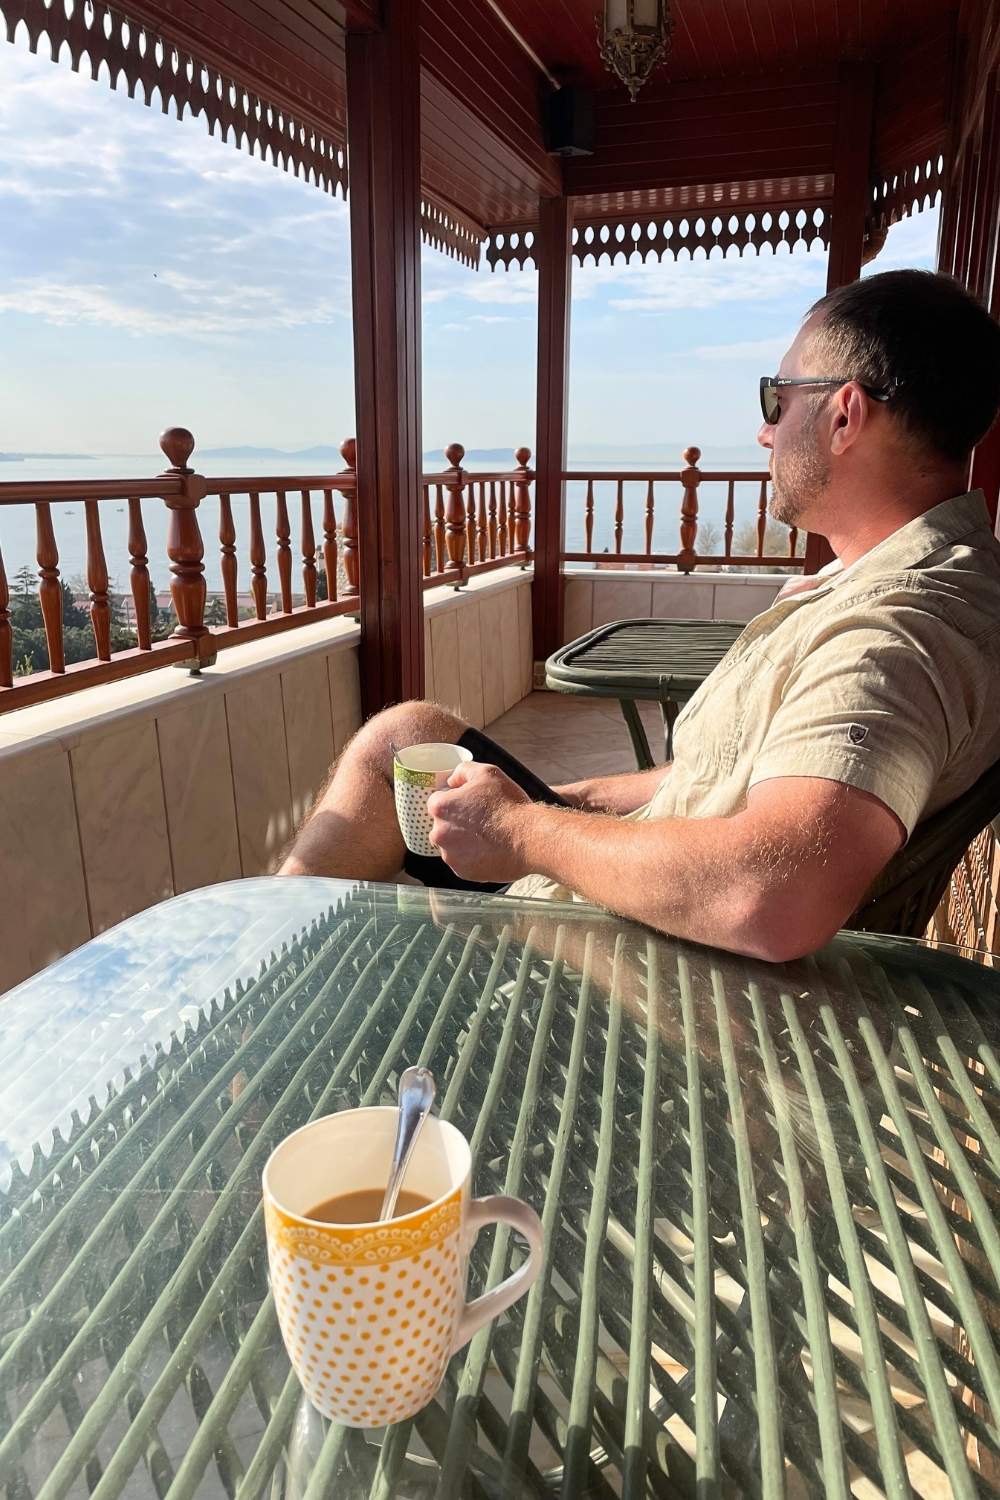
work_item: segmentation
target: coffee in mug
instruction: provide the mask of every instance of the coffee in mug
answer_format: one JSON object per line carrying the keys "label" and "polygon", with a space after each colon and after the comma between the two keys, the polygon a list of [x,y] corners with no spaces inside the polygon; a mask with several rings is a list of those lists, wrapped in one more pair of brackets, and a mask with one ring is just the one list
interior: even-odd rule
{"label": "coffee in mug", "polygon": [[[537,1213],[522,1201],[506,1196],[471,1198],[471,1152],[457,1128],[433,1115],[426,1119],[407,1170],[404,1190],[422,1203],[386,1222],[311,1218],[312,1211],[366,1195],[366,1211],[377,1217],[389,1171],[398,1118],[396,1107],[352,1109],[314,1121],[288,1136],[271,1155],[263,1172],[263,1187],[270,1282],[285,1347],[309,1401],[323,1416],[352,1428],[376,1428],[412,1417],[435,1396],[449,1359],[485,1324],[525,1294],[542,1269],[543,1235]],[[480,1228],[492,1223],[508,1223],[529,1244],[529,1257],[510,1277],[469,1304],[464,1301],[468,1256]]]}
{"label": "coffee in mug", "polygon": [[417,855],[434,856],[438,852],[429,838],[434,821],[426,808],[431,793],[446,786],[450,775],[459,765],[473,760],[472,753],[464,747],[446,742],[427,742],[395,751],[393,768],[395,802],[400,829],[407,848]]}

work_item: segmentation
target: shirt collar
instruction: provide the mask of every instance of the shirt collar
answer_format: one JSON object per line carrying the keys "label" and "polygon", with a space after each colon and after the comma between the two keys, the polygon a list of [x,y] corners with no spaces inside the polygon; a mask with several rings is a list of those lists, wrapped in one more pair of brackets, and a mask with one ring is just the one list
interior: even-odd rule
{"label": "shirt collar", "polygon": [[848,576],[855,577],[871,569],[881,572],[905,571],[919,566],[942,548],[954,544],[973,533],[982,532],[992,535],[984,493],[980,488],[941,502],[896,530],[846,568],[835,570],[814,593],[837,587]]}

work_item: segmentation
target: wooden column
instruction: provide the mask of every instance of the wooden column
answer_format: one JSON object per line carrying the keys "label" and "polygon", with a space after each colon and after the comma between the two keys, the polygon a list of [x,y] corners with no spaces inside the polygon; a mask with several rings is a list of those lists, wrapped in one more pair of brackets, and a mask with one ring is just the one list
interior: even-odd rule
{"label": "wooden column", "polygon": [[563,596],[560,556],[564,548],[563,482],[561,477],[566,461],[571,275],[571,215],[568,197],[540,199],[535,254],[538,271],[538,309],[535,533],[533,596],[533,658],[544,661],[562,642]]}
{"label": "wooden column", "polygon": [[838,113],[834,163],[834,191],[831,214],[831,240],[828,264],[827,291],[832,290],[858,278],[862,265],[866,219],[870,203],[870,189],[875,80],[874,68],[869,64],[851,64],[842,66],[838,89]]}
{"label": "wooden column", "polygon": [[357,488],[361,630],[361,685],[365,713],[423,692],[423,600],[421,584],[420,207],[419,0],[385,0],[381,31],[348,34],[346,47],[357,444]]}
{"label": "wooden column", "polygon": [[[828,262],[827,290],[831,291],[857,279],[861,273],[867,213],[869,208],[875,81],[874,68],[869,64],[846,64],[841,68],[838,91],[838,112],[834,164],[834,190],[831,219],[831,239]],[[810,532],[806,538],[804,572],[811,575],[834,558],[825,537]]]}

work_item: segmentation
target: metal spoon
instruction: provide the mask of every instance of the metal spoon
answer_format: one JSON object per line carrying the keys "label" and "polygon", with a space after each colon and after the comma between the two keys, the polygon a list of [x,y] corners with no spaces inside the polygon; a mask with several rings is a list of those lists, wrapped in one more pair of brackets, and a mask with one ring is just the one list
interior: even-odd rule
{"label": "metal spoon", "polygon": [[403,1178],[411,1158],[419,1132],[432,1106],[436,1091],[435,1081],[430,1071],[420,1067],[410,1067],[402,1073],[399,1083],[399,1110],[397,1131],[388,1181],[379,1216],[379,1221],[390,1219],[394,1213]]}

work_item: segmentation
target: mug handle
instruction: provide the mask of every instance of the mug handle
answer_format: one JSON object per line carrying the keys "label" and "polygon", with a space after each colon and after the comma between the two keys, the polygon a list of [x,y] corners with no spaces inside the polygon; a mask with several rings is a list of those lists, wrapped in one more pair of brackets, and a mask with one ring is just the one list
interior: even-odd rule
{"label": "mug handle", "polygon": [[541,1222],[536,1212],[527,1204],[511,1196],[498,1195],[470,1201],[468,1209],[465,1230],[469,1247],[482,1228],[494,1223],[508,1224],[528,1242],[529,1257],[511,1276],[464,1307],[459,1321],[451,1351],[452,1355],[459,1351],[481,1327],[511,1306],[527,1291],[537,1278],[542,1268],[544,1248],[544,1235]]}

